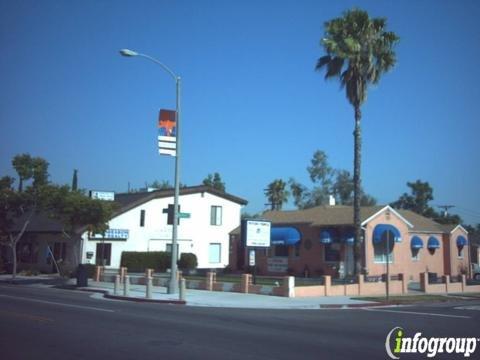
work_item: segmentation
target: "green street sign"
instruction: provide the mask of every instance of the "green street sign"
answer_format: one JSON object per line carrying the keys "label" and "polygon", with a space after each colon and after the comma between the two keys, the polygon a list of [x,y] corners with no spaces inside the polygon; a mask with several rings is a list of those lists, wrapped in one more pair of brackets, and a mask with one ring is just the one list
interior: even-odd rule
{"label": "green street sign", "polygon": [[178,216],[181,220],[182,218],[185,219],[190,218],[191,216],[191,214],[189,213],[184,213],[180,212],[179,214],[178,212]]}

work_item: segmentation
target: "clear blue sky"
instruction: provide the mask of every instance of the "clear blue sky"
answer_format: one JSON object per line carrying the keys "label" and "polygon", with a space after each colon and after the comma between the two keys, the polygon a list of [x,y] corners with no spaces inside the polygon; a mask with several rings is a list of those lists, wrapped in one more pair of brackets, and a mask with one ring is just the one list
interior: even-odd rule
{"label": "clear blue sky", "polygon": [[0,154],[0,175],[14,174],[10,159],[16,154],[26,152],[50,161],[51,181],[70,184],[73,168],[79,169],[79,186],[88,189],[126,191],[128,182],[137,188],[156,179],[173,181],[174,159],[156,154],[156,121],[158,108],[175,108],[175,89],[173,80],[156,65],[140,58],[123,58],[118,53],[119,48],[129,48],[157,57],[183,77],[183,157],[181,165],[181,181],[189,185],[199,184],[210,173],[219,172],[226,183],[228,191],[249,200],[248,212],[264,210],[265,199],[262,191],[272,179],[293,177],[309,186],[306,168],[315,150],[320,148],[328,154],[332,166],[351,170],[353,161],[353,112],[337,82],[325,82],[322,75],[314,71],[315,61],[323,54],[319,44],[325,21],[356,5],[374,15],[388,18],[388,27],[402,38],[397,48],[398,64],[370,93],[363,110],[363,186],[382,203],[393,201],[406,191],[406,182],[421,179],[434,186],[434,204],[452,204],[467,223],[480,223],[480,141],[480,24],[480,3],[476,1],[193,1],[0,1]]}

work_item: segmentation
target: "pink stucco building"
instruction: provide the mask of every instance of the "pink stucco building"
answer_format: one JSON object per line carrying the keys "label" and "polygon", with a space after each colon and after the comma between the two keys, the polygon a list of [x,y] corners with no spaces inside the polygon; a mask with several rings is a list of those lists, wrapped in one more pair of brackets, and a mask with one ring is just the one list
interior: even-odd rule
{"label": "pink stucco building", "polygon": [[[361,259],[364,273],[370,276],[381,276],[386,273],[388,258],[389,274],[405,274],[409,281],[419,281],[420,272],[429,272],[438,276],[447,275],[454,277],[463,273],[468,275],[470,268],[470,258],[467,231],[461,226],[445,226],[410,211],[393,209],[389,206],[375,206],[361,208],[361,215],[363,239]],[[263,218],[272,222],[271,241],[272,245],[269,249],[257,250],[256,255],[257,270],[261,274],[278,275],[288,273],[296,275],[313,277],[323,275],[342,278],[354,273],[353,224],[353,209],[349,206],[320,206],[311,209],[292,211],[271,211],[263,214]],[[231,233],[230,256],[230,266],[235,270],[243,269],[248,262],[245,249],[240,239],[240,229]]]}

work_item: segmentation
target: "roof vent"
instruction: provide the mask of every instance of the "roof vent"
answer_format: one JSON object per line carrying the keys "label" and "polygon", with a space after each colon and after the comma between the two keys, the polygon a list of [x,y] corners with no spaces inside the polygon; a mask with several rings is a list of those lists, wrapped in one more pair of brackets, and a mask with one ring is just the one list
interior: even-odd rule
{"label": "roof vent", "polygon": [[334,196],[333,195],[329,195],[329,204],[330,206],[334,206],[336,205],[336,201]]}

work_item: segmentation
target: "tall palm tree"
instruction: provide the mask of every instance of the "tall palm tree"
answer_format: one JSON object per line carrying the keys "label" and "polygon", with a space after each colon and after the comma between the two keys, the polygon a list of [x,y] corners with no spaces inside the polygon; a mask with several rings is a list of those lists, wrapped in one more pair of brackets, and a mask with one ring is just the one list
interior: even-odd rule
{"label": "tall palm tree", "polygon": [[287,183],[280,179],[276,179],[270,183],[265,191],[265,194],[271,206],[271,211],[277,211],[281,210],[283,205],[288,199],[289,193],[287,189]]}
{"label": "tall palm tree", "polygon": [[325,23],[325,35],[320,42],[327,54],[317,59],[316,70],[326,69],[325,79],[334,78],[339,78],[341,86],[346,90],[346,97],[354,109],[355,124],[354,129],[354,169],[353,173],[354,187],[354,214],[353,219],[355,231],[355,248],[354,253],[357,273],[360,273],[362,265],[361,255],[362,250],[360,210],[361,190],[361,106],[367,98],[367,85],[378,83],[382,74],[393,68],[396,62],[396,57],[393,49],[399,38],[395,33],[386,31],[386,18],[370,18],[367,12],[359,9],[354,9],[345,12],[342,17],[333,19]]}

